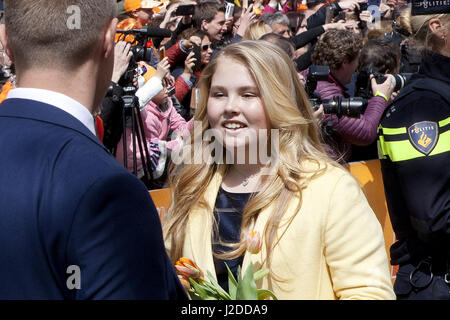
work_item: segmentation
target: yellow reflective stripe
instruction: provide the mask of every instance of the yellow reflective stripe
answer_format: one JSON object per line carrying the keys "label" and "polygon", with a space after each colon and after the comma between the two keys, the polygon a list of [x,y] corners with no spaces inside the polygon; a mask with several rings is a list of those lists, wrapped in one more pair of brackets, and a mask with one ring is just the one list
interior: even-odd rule
{"label": "yellow reflective stripe", "polygon": [[400,141],[394,141],[384,142],[383,152],[391,158],[389,159],[393,162],[404,161],[416,158],[425,156],[425,155],[416,150],[411,144],[409,140],[404,140]]}
{"label": "yellow reflective stripe", "polygon": [[386,159],[386,154],[384,152],[383,147],[384,139],[381,135],[379,139],[377,142],[377,147],[378,159]]}
{"label": "yellow reflective stripe", "polygon": [[[389,135],[406,134],[407,132],[407,131],[406,127],[396,128],[385,128],[380,125],[378,129],[381,129],[384,135]],[[438,122],[439,127],[442,127],[446,125],[450,124],[450,117],[447,118]]]}
{"label": "yellow reflective stripe", "polygon": [[[415,149],[409,140],[395,141],[390,141],[386,142],[382,136],[380,136],[380,141],[381,147],[383,154],[389,156],[392,162],[404,161],[421,157],[427,156]],[[450,151],[450,131],[447,131],[439,136],[439,139],[437,144],[433,150],[428,156],[431,156],[439,154]]]}
{"label": "yellow reflective stripe", "polygon": [[406,134],[406,132],[407,134],[406,127],[398,128],[386,128],[382,127],[383,134],[388,135]]}
{"label": "yellow reflective stripe", "polygon": [[445,132],[441,134],[440,133],[439,139],[437,144],[431,153],[429,154],[430,156],[450,151],[450,130],[449,130]]}
{"label": "yellow reflective stripe", "polygon": [[443,120],[439,122],[439,127],[442,127],[448,124],[450,124],[450,117],[447,117],[449,118]]}
{"label": "yellow reflective stripe", "polygon": [[385,156],[389,153],[387,153],[385,147],[385,143],[384,136],[380,135],[379,138],[379,144],[381,148],[382,154],[384,156]]}

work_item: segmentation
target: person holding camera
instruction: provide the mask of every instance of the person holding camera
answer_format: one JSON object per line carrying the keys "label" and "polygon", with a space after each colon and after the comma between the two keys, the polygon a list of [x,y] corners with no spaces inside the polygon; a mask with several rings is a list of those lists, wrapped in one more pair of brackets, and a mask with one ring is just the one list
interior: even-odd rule
{"label": "person holding camera", "polygon": [[192,117],[190,108],[192,96],[192,90],[196,85],[201,75],[202,71],[210,61],[213,53],[212,44],[209,34],[202,30],[192,28],[185,31],[184,36],[189,39],[183,39],[177,44],[169,49],[168,52],[174,61],[180,62],[183,61],[183,64],[179,63],[174,67],[171,73],[176,80],[179,90],[175,94],[177,98],[181,103],[182,109],[180,113],[187,121]]}
{"label": "person holding camera", "polygon": [[102,101],[101,113],[99,115],[103,123],[104,135],[102,141],[103,143],[113,155],[116,155],[117,145],[123,133],[123,110],[124,104],[123,97],[127,95],[123,88],[135,88],[133,95],[137,97],[138,108],[143,109],[148,102],[156,95],[163,90],[163,82],[169,71],[170,66],[168,58],[163,59],[157,66],[156,72],[148,72],[153,68],[143,61],[136,62],[132,52],[130,43],[123,41],[118,41],[115,46],[114,65],[110,85],[108,89],[106,97]]}
{"label": "person holding camera", "polygon": [[[406,81],[405,75],[398,75],[400,69],[401,53],[400,48],[394,43],[388,40],[378,39],[372,39],[367,42],[361,50],[359,61],[358,74],[355,85],[355,96],[362,97],[367,99],[371,98],[373,94],[370,77],[371,73],[374,73],[381,83],[386,74],[396,75],[391,79],[395,84],[395,90],[389,98],[389,103],[393,100],[401,88],[405,85]],[[356,145],[352,145],[352,152],[349,162],[376,159],[378,159],[378,153],[377,142],[373,141],[371,144],[362,146]]]}
{"label": "person holding camera", "polygon": [[331,2],[327,5],[322,7],[307,19],[307,28],[310,29],[323,25],[331,21],[327,21],[327,11],[331,11],[337,15],[341,12],[351,12],[359,9],[359,0],[342,0],[340,1],[335,1]]}
{"label": "person holding camera", "polygon": [[450,171],[448,167],[450,159],[450,6],[438,2],[432,3],[426,8],[420,6],[420,2],[413,1],[409,10],[412,35],[411,41],[422,53],[422,63],[418,73],[414,74],[406,86],[401,91],[382,117],[379,134],[381,165],[386,198],[390,216],[397,241],[390,248],[392,265],[399,265],[394,288],[398,299],[450,299]]}
{"label": "person holding camera", "polygon": [[[151,181],[146,181],[144,175],[142,159],[143,156],[139,150],[134,150],[134,143],[136,146],[139,142],[133,134],[132,129],[127,127],[125,133],[117,145],[116,159],[124,166],[124,159],[123,140],[125,135],[127,143],[126,148],[127,164],[127,168],[130,172],[134,170],[133,156],[136,156],[136,176],[141,179],[146,184],[149,189],[160,189],[164,187],[166,178],[166,170],[172,150],[179,148],[182,144],[183,136],[189,135],[193,127],[193,120],[189,122],[185,121],[173,106],[173,103],[168,91],[169,86],[168,81],[163,80],[163,89],[151,99],[145,107],[140,111],[143,123],[143,129],[146,141],[144,142],[147,146],[150,158],[149,170],[151,173]],[[162,68],[161,70],[150,69],[149,72],[153,72],[155,77],[166,79],[167,69]],[[170,136],[171,132],[175,133],[175,138]],[[163,74],[160,73],[163,69]]]}
{"label": "person holding camera", "polygon": [[[323,121],[324,131],[324,139],[327,145],[327,151],[332,158],[343,163],[347,162],[350,158],[352,145],[367,145],[376,140],[379,121],[387,105],[393,90],[392,78],[388,77],[382,84],[377,83],[375,78],[371,78],[371,84],[373,97],[369,99],[367,107],[359,118],[344,116],[339,117],[333,114],[326,114]],[[350,31],[342,30],[331,30],[324,34],[317,44],[311,59],[315,65],[328,66],[330,70],[329,81],[318,81],[316,91],[322,99],[329,99],[336,97],[350,98],[346,85],[350,83],[359,63],[359,53],[362,47],[361,37]]]}

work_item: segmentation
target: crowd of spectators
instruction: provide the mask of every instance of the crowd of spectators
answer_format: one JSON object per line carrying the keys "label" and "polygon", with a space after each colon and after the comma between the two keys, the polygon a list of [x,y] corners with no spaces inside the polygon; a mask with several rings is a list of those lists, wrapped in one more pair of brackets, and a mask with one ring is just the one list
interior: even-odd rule
{"label": "crowd of spectators", "polygon": [[[127,167],[146,183],[150,189],[164,187],[166,181],[171,149],[182,145],[183,136],[187,136],[189,132],[179,133],[178,119],[183,121],[182,129],[191,128],[185,126],[194,116],[198,96],[197,85],[203,70],[220,50],[230,44],[245,40],[270,41],[280,46],[291,58],[297,70],[299,78],[305,86],[309,76],[309,68],[313,65],[329,67],[329,78],[318,82],[315,95],[325,102],[337,96],[348,99],[358,96],[356,85],[358,72],[369,66],[382,73],[408,73],[417,71],[420,59],[408,42],[408,5],[406,1],[394,0],[381,3],[378,11],[372,8],[361,10],[363,2],[355,0],[327,1],[323,0],[293,1],[270,0],[251,3],[232,3],[232,14],[226,9],[231,4],[224,1],[157,1],[145,2],[128,0],[118,2],[119,30],[134,30],[149,27],[148,37],[119,33],[116,37],[117,46],[122,49],[116,51],[115,73],[111,83],[110,93],[103,103],[103,108],[98,120],[103,123],[102,138],[105,144],[121,163],[127,162]],[[369,81],[367,89],[370,93],[367,105],[359,117],[349,117],[330,113],[324,114],[322,105],[314,114],[322,129],[322,139],[329,156],[340,163],[377,158],[375,142],[379,120],[389,102],[399,92],[395,92],[388,76],[385,82]],[[121,112],[123,88],[131,85],[136,87],[136,95],[139,99],[139,107],[142,111],[143,123],[149,156],[146,162],[152,175],[145,178],[138,141],[128,121],[126,149],[123,153],[123,117],[130,117]],[[140,46],[145,50],[144,59],[136,62],[130,50]],[[147,121],[147,108],[152,108],[165,115],[153,121]],[[160,92],[168,92],[163,106],[155,106],[154,99]],[[133,82],[124,75],[133,63],[135,71]],[[170,35],[155,32],[155,27],[170,31]],[[363,56],[363,62],[360,58],[364,52],[372,52]]]}

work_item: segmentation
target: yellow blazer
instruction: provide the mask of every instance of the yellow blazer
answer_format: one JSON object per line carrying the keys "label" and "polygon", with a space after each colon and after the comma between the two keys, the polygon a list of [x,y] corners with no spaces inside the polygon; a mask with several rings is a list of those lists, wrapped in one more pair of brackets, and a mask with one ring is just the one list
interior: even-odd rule
{"label": "yellow blazer", "polygon": [[[257,288],[271,289],[279,299],[395,299],[389,272],[388,262],[381,225],[374,214],[356,180],[344,169],[328,166],[326,173],[314,179],[303,192],[303,203],[299,212],[295,211],[298,201],[298,197],[292,200],[277,233],[278,240],[272,252],[272,270],[270,274],[257,282]],[[212,214],[199,206],[191,209],[187,226],[185,243],[183,249],[183,256],[192,259],[204,272],[209,271],[216,276],[212,252]],[[264,239],[264,228],[273,209],[272,205],[260,213],[253,228],[263,236],[263,248],[258,254],[245,253],[242,270],[245,270],[251,261],[255,271],[265,264],[266,249]],[[222,180],[222,173],[217,173],[208,187],[204,197],[213,209]],[[295,215],[292,222],[288,226],[285,222]]]}

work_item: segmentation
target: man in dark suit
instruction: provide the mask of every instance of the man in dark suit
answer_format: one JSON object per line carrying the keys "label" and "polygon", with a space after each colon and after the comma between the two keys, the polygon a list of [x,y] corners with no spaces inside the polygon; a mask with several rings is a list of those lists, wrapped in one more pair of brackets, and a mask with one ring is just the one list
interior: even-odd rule
{"label": "man in dark suit", "polygon": [[114,62],[115,0],[4,0],[6,23],[0,30],[0,38],[16,66],[17,86],[0,107],[0,299],[187,299],[165,251],[160,223],[156,210],[145,186],[118,164],[96,137],[93,116],[98,111],[110,81]]}

